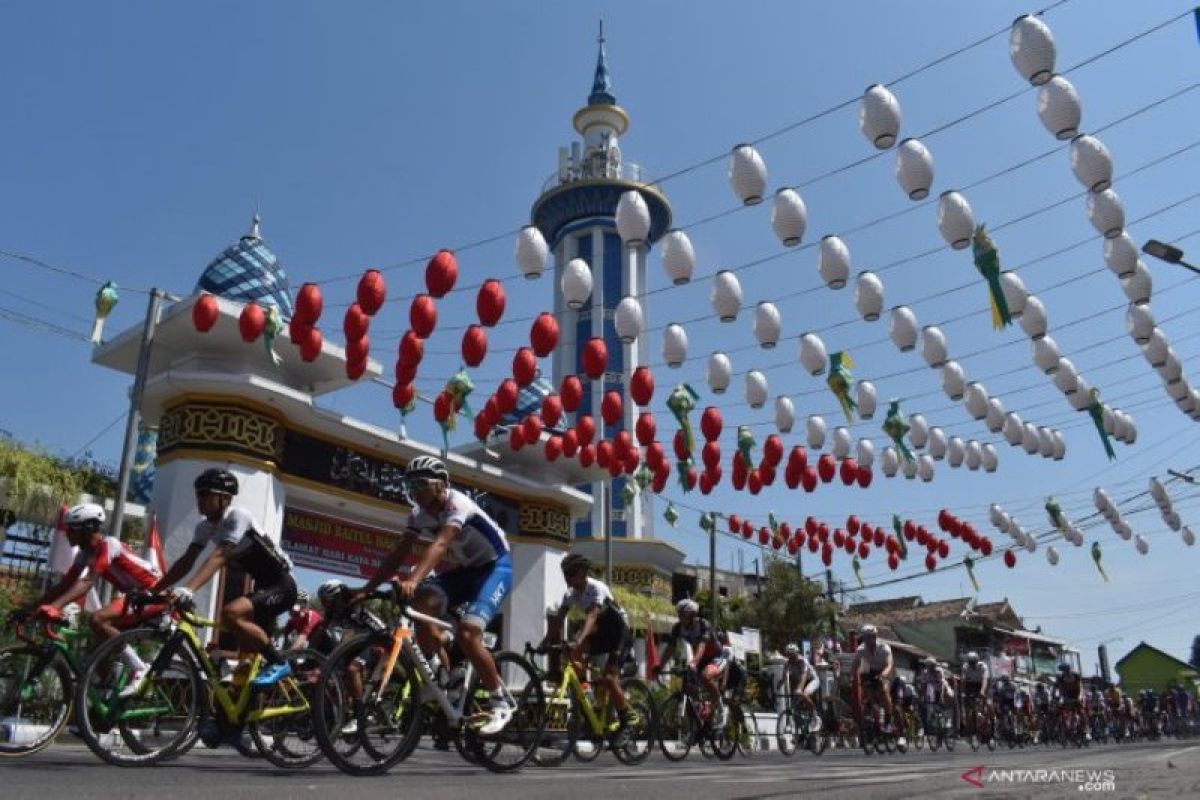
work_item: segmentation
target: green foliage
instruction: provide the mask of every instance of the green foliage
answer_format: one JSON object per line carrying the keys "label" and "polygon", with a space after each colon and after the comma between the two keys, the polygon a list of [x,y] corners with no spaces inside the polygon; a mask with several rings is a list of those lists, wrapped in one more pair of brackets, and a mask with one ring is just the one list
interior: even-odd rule
{"label": "green foliage", "polygon": [[643,627],[650,614],[655,614],[673,617],[675,613],[674,607],[668,600],[643,594],[621,586],[612,586],[612,590],[615,598],[628,615],[632,626],[636,628]]}
{"label": "green foliage", "polygon": [[792,563],[782,560],[773,560],[768,565],[761,593],[746,597],[742,606],[729,616],[734,627],[756,627],[761,633],[764,650],[782,650],[788,643],[817,635],[828,627],[828,610],[819,585],[803,578]]}
{"label": "green foliage", "polygon": [[0,439],[0,497],[4,497],[3,506],[19,520],[37,522],[53,519],[62,503],[73,501],[82,491],[84,481],[81,475],[46,453],[27,449],[12,441]]}

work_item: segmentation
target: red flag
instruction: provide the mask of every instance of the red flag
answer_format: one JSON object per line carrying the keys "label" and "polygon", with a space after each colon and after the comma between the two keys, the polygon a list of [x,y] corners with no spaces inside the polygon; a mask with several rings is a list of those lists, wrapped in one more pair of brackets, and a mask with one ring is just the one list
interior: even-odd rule
{"label": "red flag", "polygon": [[63,503],[60,508],[55,524],[55,528],[48,555],[48,564],[50,571],[60,574],[66,573],[72,566],[77,550],[71,546],[67,536],[65,519],[69,507]]}
{"label": "red flag", "polygon": [[659,661],[652,624],[651,620],[647,619],[647,628],[645,642],[646,655],[645,656],[646,672],[647,676],[652,676],[659,666]]}
{"label": "red flag", "polygon": [[167,564],[158,528],[156,515],[152,515],[146,542],[146,553],[161,574],[165,574],[167,570]]}

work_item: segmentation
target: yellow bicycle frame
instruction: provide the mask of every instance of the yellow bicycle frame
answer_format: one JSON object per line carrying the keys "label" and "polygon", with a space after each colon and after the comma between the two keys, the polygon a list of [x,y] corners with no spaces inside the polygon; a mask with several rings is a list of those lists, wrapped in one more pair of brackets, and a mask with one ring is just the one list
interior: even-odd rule
{"label": "yellow bicycle frame", "polygon": [[600,736],[618,729],[621,722],[615,720],[606,724],[602,721],[608,718],[609,706],[612,701],[607,690],[601,703],[594,707],[569,659],[563,659],[567,662],[563,668],[563,677],[553,699],[560,704],[566,700],[568,691],[578,703],[590,728],[593,735]]}

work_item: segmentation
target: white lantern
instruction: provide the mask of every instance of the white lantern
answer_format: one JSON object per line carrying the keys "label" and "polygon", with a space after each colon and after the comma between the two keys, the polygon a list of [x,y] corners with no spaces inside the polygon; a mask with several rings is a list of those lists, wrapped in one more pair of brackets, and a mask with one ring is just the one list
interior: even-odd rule
{"label": "white lantern", "polygon": [[1045,374],[1052,375],[1057,371],[1059,360],[1061,356],[1058,346],[1053,338],[1047,335],[1032,341],[1032,351],[1034,364]]}
{"label": "white lantern", "polygon": [[1036,296],[1030,295],[1026,301],[1020,321],[1021,327],[1029,337],[1035,340],[1045,336],[1047,331],[1047,317],[1044,305]]}
{"label": "white lantern", "polygon": [[764,161],[756,149],[748,144],[738,144],[732,151],[728,172],[731,185],[735,193],[745,205],[753,205],[762,202],[767,182],[767,172]]}
{"label": "white lantern", "polygon": [[859,114],[859,126],[867,140],[878,149],[885,150],[889,148],[895,143],[901,124],[901,113],[898,101],[892,92],[880,84],[875,84],[867,88],[860,103]]}
{"label": "white lantern", "polygon": [[1000,277],[1001,287],[1012,318],[1018,320],[1022,316],[1029,293],[1019,275],[1014,271],[1004,271]]}
{"label": "white lantern", "polygon": [[990,443],[984,443],[981,448],[981,452],[982,464],[985,471],[989,473],[995,473],[998,467],[998,455],[994,446]]}
{"label": "white lantern", "polygon": [[631,296],[626,296],[619,302],[614,311],[614,327],[621,342],[625,344],[633,344],[642,333],[644,322],[642,308],[638,300]]}
{"label": "white lantern", "polygon": [[800,194],[794,188],[782,188],[776,191],[771,217],[771,225],[776,235],[786,247],[793,247],[801,244],[807,225],[807,208]]}
{"label": "white lantern", "polygon": [[1052,433],[1054,440],[1053,459],[1059,461],[1064,458],[1066,450],[1066,443],[1065,438],[1060,430],[1054,429]]}
{"label": "white lantern", "polygon": [[965,403],[968,411],[974,419],[981,420],[987,418],[988,408],[988,395],[985,387],[979,382],[972,381],[967,384],[965,392]]}
{"label": "white lantern", "polygon": [[745,399],[752,409],[761,408],[765,403],[768,396],[768,384],[765,374],[758,370],[750,370],[745,377]]}
{"label": "white lantern", "polygon": [[937,219],[938,228],[944,240],[954,249],[965,249],[970,243],[974,232],[975,224],[972,209],[964,196],[958,192],[950,190],[942,193],[939,199]]}
{"label": "white lantern", "polygon": [[934,461],[930,455],[926,454],[920,454],[916,459],[917,471],[918,475],[923,482],[931,482],[934,476],[935,470]]}
{"label": "white lantern", "polygon": [[1023,438],[1024,424],[1019,414],[1015,412],[1007,412],[1003,429],[1003,434],[1007,442],[1013,446],[1021,445]]}
{"label": "white lantern", "polygon": [[1126,328],[1129,334],[1137,344],[1144,345],[1149,341],[1156,325],[1156,321],[1149,304],[1131,304],[1127,310],[1126,317]]}
{"label": "white lantern", "polygon": [[[1182,365],[1172,348],[1169,348],[1166,360],[1162,366],[1157,368],[1158,375],[1166,384],[1178,387],[1185,386],[1182,382]],[[1178,388],[1168,392],[1172,399],[1177,400],[1183,397],[1190,397],[1190,387],[1184,387],[1182,390]]]}
{"label": "white lantern", "polygon": [[1094,228],[1106,238],[1116,238],[1123,232],[1125,225],[1125,212],[1123,204],[1119,196],[1111,188],[1097,193],[1088,193],[1086,201],[1087,216]]}
{"label": "white lantern", "polygon": [[1038,544],[1035,537],[1027,534],[1024,541],[1024,546],[1027,552],[1032,553],[1036,552],[1038,548]]}
{"label": "white lantern", "polygon": [[1081,108],[1079,96],[1071,83],[1060,75],[1055,75],[1039,88],[1037,99],[1037,113],[1045,128],[1059,140],[1071,139],[1077,135],[1081,117]]}
{"label": "white lantern", "polygon": [[776,398],[774,418],[777,429],[781,433],[790,433],[793,428],[795,419],[795,411],[793,402],[787,395],[781,395]]}
{"label": "white lantern", "polygon": [[1070,162],[1073,173],[1088,192],[1099,192],[1109,188],[1112,182],[1113,164],[1111,155],[1103,142],[1094,136],[1084,134],[1075,137],[1072,141],[1070,151]]}
{"label": "white lantern", "polygon": [[1010,31],[1010,40],[1009,44],[1010,56],[1014,66],[1023,77],[1035,86],[1044,84],[1053,74],[1056,51],[1054,40],[1049,28],[1040,18],[1031,14],[1027,14],[1015,20]]}
{"label": "white lantern", "polygon": [[884,288],[881,280],[874,272],[864,271],[858,274],[856,283],[855,298],[856,308],[865,321],[872,322],[880,318],[884,300]]}
{"label": "white lantern", "polygon": [[742,290],[737,276],[731,270],[719,270],[714,277],[710,299],[714,310],[721,322],[731,322],[736,320],[742,301]]}
{"label": "white lantern", "polygon": [[1129,432],[1129,416],[1119,409],[1112,409],[1112,414],[1114,421],[1114,429],[1112,435],[1118,441],[1128,444]]}
{"label": "white lantern", "polygon": [[1053,382],[1055,386],[1067,396],[1074,394],[1078,388],[1078,373],[1072,362],[1067,358],[1060,358],[1058,367],[1053,376]]}
{"label": "white lantern", "polygon": [[664,329],[662,351],[663,359],[669,368],[679,368],[687,358],[688,342],[686,331],[682,326],[676,323],[671,323]]}
{"label": "white lantern", "polygon": [[865,438],[860,438],[856,445],[856,460],[860,466],[869,468],[873,463],[875,455],[875,447],[871,439]]}
{"label": "white lantern", "polygon": [[1101,410],[1102,418],[1102,425],[1104,432],[1110,435],[1115,435],[1115,423],[1116,417],[1114,409],[1102,404]]}
{"label": "white lantern", "polygon": [[773,303],[762,301],[756,307],[753,331],[762,348],[766,349],[775,348],[781,331],[781,317],[777,308]]}
{"label": "white lantern", "polygon": [[821,238],[818,262],[819,273],[828,287],[835,290],[843,288],[847,281],[851,266],[851,260],[849,248],[841,238],[834,235],[828,235]]}
{"label": "white lantern", "polygon": [[978,441],[974,440],[968,440],[965,445],[965,461],[969,470],[975,471],[979,469],[982,464],[982,449]]}
{"label": "white lantern", "polygon": [[1040,425],[1037,429],[1039,444],[1039,453],[1042,457],[1049,458],[1053,457],[1054,447],[1054,440],[1052,432],[1049,428]]}
{"label": "white lantern", "polygon": [[824,445],[826,433],[826,424],[822,417],[817,415],[811,415],[806,418],[806,434],[808,446],[814,449],[820,449]]}
{"label": "white lantern", "polygon": [[1134,271],[1121,280],[1122,288],[1130,302],[1137,304],[1146,304],[1150,302],[1153,286],[1151,273],[1142,261],[1138,260],[1135,264]]}
{"label": "white lantern", "polygon": [[1075,411],[1086,411],[1092,402],[1091,392],[1092,388],[1089,383],[1083,376],[1079,376],[1077,380],[1075,392],[1067,396],[1068,402]]}
{"label": "white lantern", "polygon": [[1070,534],[1070,541],[1074,546],[1079,547],[1083,545],[1084,539],[1082,531],[1077,527],[1074,524],[1068,523],[1068,530]]}
{"label": "white lantern", "polygon": [[950,360],[945,363],[942,368],[942,385],[945,392],[951,401],[957,401],[963,398],[965,390],[965,375],[961,366],[956,361]]}
{"label": "white lantern", "polygon": [[835,458],[839,461],[848,457],[852,443],[852,439],[848,428],[842,426],[838,426],[833,430],[831,451]]}
{"label": "white lantern", "polygon": [[868,420],[872,419],[877,407],[877,392],[873,383],[869,381],[859,381],[856,386],[858,413],[859,417],[864,420]]}
{"label": "white lantern", "polygon": [[895,306],[891,311],[889,335],[894,343],[901,352],[908,352],[915,348],[918,329],[917,321],[915,315],[908,306]]}
{"label": "white lantern", "polygon": [[946,458],[948,465],[953,468],[958,468],[962,464],[965,457],[965,443],[959,436],[950,436],[948,443]]}
{"label": "white lantern", "polygon": [[1026,453],[1032,455],[1038,453],[1040,448],[1040,440],[1038,434],[1037,428],[1033,423],[1027,422],[1023,425],[1022,446]]}
{"label": "white lantern", "polygon": [[999,433],[1002,431],[1005,419],[1005,408],[1002,401],[999,397],[993,396],[987,399],[986,426],[991,433]]}
{"label": "white lantern", "polygon": [[905,478],[911,480],[917,478],[917,463],[916,459],[906,459],[902,461],[901,470]]}
{"label": "white lantern", "polygon": [[1163,484],[1157,478],[1153,476],[1149,478],[1149,491],[1152,497],[1160,507],[1165,506],[1169,507],[1171,503],[1170,498]]}
{"label": "white lantern", "polygon": [[682,285],[688,283],[691,279],[695,264],[695,253],[689,237],[684,231],[675,229],[667,232],[664,236],[661,243],[662,251],[662,259],[665,272],[674,285]]}
{"label": "white lantern", "polygon": [[1010,521],[1001,507],[995,503],[989,504],[989,520],[993,526],[997,528],[1000,532],[1007,532]]}
{"label": "white lantern", "polygon": [[930,428],[928,438],[927,453],[936,460],[940,460],[945,457],[947,449],[947,438],[942,428],[935,426]]}
{"label": "white lantern", "polygon": [[732,365],[728,356],[722,352],[714,352],[709,358],[707,366],[707,379],[710,390],[717,394],[723,394],[729,386],[732,373]]}
{"label": "white lantern", "polygon": [[623,192],[618,201],[615,214],[615,223],[619,236],[626,245],[639,245],[645,243],[650,231],[651,221],[649,209],[642,195],[636,190]]}
{"label": "white lantern", "polygon": [[910,416],[909,421],[910,429],[908,433],[909,440],[914,448],[924,448],[928,440],[929,427],[927,422],[922,414],[918,413]]}
{"label": "white lantern", "polygon": [[922,328],[922,354],[928,365],[932,368],[941,368],[948,359],[946,340],[945,336],[938,327],[930,325]]}
{"label": "white lantern", "polygon": [[1149,544],[1145,537],[1139,534],[1135,538],[1135,547],[1138,553],[1142,555],[1147,555],[1149,548]]}
{"label": "white lantern", "polygon": [[584,307],[591,295],[593,284],[593,276],[587,262],[580,258],[576,258],[569,261],[563,271],[560,283],[560,288],[567,306],[573,310],[578,310]]}
{"label": "white lantern", "polygon": [[1182,529],[1182,538],[1186,546],[1194,546],[1196,538],[1192,530],[1189,526],[1184,526]]}
{"label": "white lantern", "polygon": [[822,340],[815,333],[804,333],[800,339],[800,362],[811,375],[819,375],[825,371],[827,363],[827,355],[825,346]]}
{"label": "white lantern", "polygon": [[1056,548],[1051,545],[1046,549],[1046,556],[1047,560],[1051,566],[1057,565],[1059,561],[1059,554]]}
{"label": "white lantern", "polygon": [[889,478],[894,477],[899,467],[899,456],[895,448],[889,445],[883,449],[881,457],[881,468],[884,475]]}
{"label": "white lantern", "polygon": [[1117,521],[1112,526],[1115,533],[1123,539],[1127,541],[1132,537],[1132,531],[1127,522],[1118,517]]}
{"label": "white lantern", "polygon": [[1119,236],[1105,239],[1103,245],[1104,259],[1110,270],[1120,278],[1126,277],[1133,273],[1138,262],[1139,253],[1136,243],[1127,233],[1122,232]]}
{"label": "white lantern", "polygon": [[1179,515],[1176,511],[1172,510],[1162,514],[1163,520],[1171,530],[1177,532],[1181,529],[1182,523]]}
{"label": "white lantern", "polygon": [[1113,503],[1111,497],[1105,489],[1101,487],[1094,488],[1093,496],[1094,504],[1098,511],[1105,512],[1115,508]]}
{"label": "white lantern", "polygon": [[1169,339],[1163,331],[1156,327],[1152,332],[1150,338],[1142,348],[1143,354],[1152,367],[1157,369],[1165,364],[1170,348]]}
{"label": "white lantern", "polygon": [[523,275],[528,279],[536,279],[543,273],[549,252],[547,244],[539,229],[532,225],[526,225],[519,231],[516,241],[515,259]]}
{"label": "white lantern", "polygon": [[916,201],[924,200],[928,196],[933,180],[933,160],[930,152],[919,139],[909,138],[902,141],[897,149],[895,169],[895,177],[900,186],[910,199]]}

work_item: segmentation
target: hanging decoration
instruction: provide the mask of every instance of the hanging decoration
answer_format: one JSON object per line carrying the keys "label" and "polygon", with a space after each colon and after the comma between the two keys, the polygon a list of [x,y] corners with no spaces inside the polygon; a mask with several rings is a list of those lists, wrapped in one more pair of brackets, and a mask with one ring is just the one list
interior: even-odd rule
{"label": "hanging decoration", "polygon": [[1093,541],[1091,547],[1091,556],[1100,574],[1105,582],[1109,582],[1109,578],[1106,573],[1102,565],[1102,552],[1100,544],[1098,541]]}
{"label": "hanging decoration", "polygon": [[481,325],[485,327],[494,327],[503,315],[506,304],[506,297],[502,283],[495,279],[487,279],[480,287],[477,295],[476,304],[477,315]]}
{"label": "hanging decoration", "polygon": [[830,355],[829,362],[829,375],[826,383],[837,399],[846,417],[848,423],[853,422],[854,413],[857,408],[857,404],[851,396],[851,391],[853,384],[853,379],[850,369],[855,365],[848,353],[839,351]]}
{"label": "hanging decoration", "polygon": [[896,141],[901,124],[901,110],[898,100],[890,90],[881,84],[874,84],[865,91],[859,106],[859,126],[863,134],[872,145],[880,150],[889,149]]}
{"label": "hanging decoration", "polygon": [[650,232],[651,220],[649,209],[641,193],[635,190],[630,190],[622,193],[618,201],[615,213],[615,222],[618,234],[626,246],[636,246],[645,244]]}
{"label": "hanging decoration", "polygon": [[753,452],[756,442],[749,425],[740,425],[737,430],[736,446],[742,461],[748,469],[753,470],[754,466]]}
{"label": "hanging decoration", "polygon": [[193,325],[198,332],[205,333],[211,330],[219,317],[219,304],[215,297],[207,292],[203,292],[193,305],[192,312]]}
{"label": "hanging decoration", "polygon": [[835,235],[826,235],[821,239],[818,260],[818,267],[821,277],[829,289],[838,290],[845,286],[851,269],[851,258],[849,248],[841,238]]}
{"label": "hanging decoration", "polygon": [[458,263],[452,251],[445,249],[440,249],[428,262],[425,274],[425,281],[428,292],[432,297],[440,299],[452,290],[457,281],[458,273]]}
{"label": "hanging decoration", "polygon": [[689,282],[694,271],[695,259],[694,249],[689,238],[685,232],[677,229],[672,229],[665,234],[661,242],[663,266],[673,285],[682,285]]}
{"label": "hanging decoration", "polygon": [[461,354],[465,365],[471,367],[477,367],[486,357],[488,342],[486,333],[481,325],[471,324],[464,333],[461,345]]}
{"label": "hanging decoration", "polygon": [[719,270],[714,277],[710,298],[712,306],[720,321],[726,323],[735,321],[740,310],[743,296],[741,286],[736,274],[729,270]]}
{"label": "hanging decoration", "polygon": [[725,353],[719,351],[713,353],[710,357],[707,364],[707,380],[710,390],[715,394],[723,394],[729,386],[732,374],[732,365],[730,359]]}
{"label": "hanging decoration", "polygon": [[696,405],[699,396],[687,383],[679,383],[667,397],[666,404],[679,425],[679,429],[682,433],[685,450],[688,456],[695,452],[695,438],[689,415]]}
{"label": "hanging decoration", "polygon": [[669,368],[679,368],[687,358],[688,342],[686,331],[682,326],[676,323],[671,323],[664,329],[662,351],[663,359]]}
{"label": "hanging decoration", "polygon": [[417,295],[413,300],[410,306],[410,329],[421,339],[429,338],[436,326],[438,315],[436,306],[432,298],[427,294],[422,293]]}
{"label": "hanging decoration", "polygon": [[564,268],[560,282],[560,290],[567,305],[570,309],[578,311],[584,307],[592,293],[593,285],[593,276],[587,262],[579,258],[570,259]]}
{"label": "hanging decoration", "polygon": [[930,368],[942,368],[948,359],[947,345],[945,336],[938,326],[929,325],[922,328],[922,355]]}
{"label": "hanging decoration", "polygon": [[469,417],[473,415],[469,405],[467,399],[474,389],[474,385],[465,370],[459,370],[446,384],[441,395],[449,399],[449,413],[437,420],[442,428],[444,449],[449,450],[448,436],[450,432],[455,431],[457,418],[460,412]]}
{"label": "hanging decoration", "polygon": [[1116,458],[1115,452],[1109,434],[1105,429],[1104,423],[1103,406],[1100,401],[1100,391],[1096,388],[1092,388],[1090,393],[1091,401],[1087,408],[1088,413],[1094,424],[1102,442],[1106,455],[1110,461]]}
{"label": "hanging decoration", "polygon": [[728,174],[731,185],[735,193],[745,205],[755,205],[762,201],[767,182],[767,171],[762,158],[756,149],[748,144],[739,144],[733,148],[729,164]]}
{"label": "hanging decoration", "polygon": [[558,344],[560,333],[558,321],[553,315],[547,312],[541,312],[531,325],[530,334],[530,339],[533,354],[540,358],[549,356]]}
{"label": "hanging decoration", "polygon": [[764,301],[757,304],[753,326],[753,332],[761,347],[765,349],[771,349],[775,347],[781,334],[781,318],[777,307],[772,303]]}
{"label": "hanging decoration", "polygon": [[1079,96],[1073,85],[1065,78],[1060,75],[1055,75],[1039,87],[1037,95],[1037,114],[1045,129],[1061,141],[1071,139],[1077,135],[1081,119],[1081,105]]}
{"label": "hanging decoration", "polygon": [[109,315],[119,301],[118,285],[115,281],[108,280],[97,290],[94,300],[95,315],[90,337],[91,344],[97,345],[101,343],[105,323]]}
{"label": "hanging decoration", "polygon": [[631,398],[638,406],[648,406],[652,399],[655,386],[652,372],[647,366],[641,365],[635,369],[629,380],[629,389]]}
{"label": "hanging decoration", "polygon": [[515,245],[515,260],[524,277],[531,280],[539,278],[544,271],[549,252],[548,246],[540,230],[535,225],[526,225],[519,231]]}
{"label": "hanging decoration", "polygon": [[588,342],[581,356],[582,365],[585,373],[591,380],[599,380],[603,377],[606,370],[608,357],[606,344],[601,337],[592,337]]}
{"label": "hanging decoration", "polygon": [[265,310],[265,315],[262,327],[263,340],[269,357],[272,363],[277,367],[282,364],[282,360],[273,348],[274,341],[282,331],[284,326],[278,307],[273,303],[267,303]]}
{"label": "hanging decoration", "polygon": [[813,333],[804,333],[800,338],[800,361],[803,367],[808,370],[811,375],[820,375],[826,370],[826,348],[820,337]]}
{"label": "hanging decoration", "polygon": [[972,209],[964,196],[955,190],[948,190],[940,195],[938,204],[937,225],[943,239],[954,249],[964,249],[970,244],[975,228],[975,224]]}
{"label": "hanging decoration", "polygon": [[921,141],[915,138],[907,138],[901,142],[897,149],[895,168],[895,176],[898,183],[910,200],[919,201],[927,199],[934,177],[934,167],[931,153]]}
{"label": "hanging decoration", "polygon": [[1011,324],[1012,317],[1000,279],[1001,271],[998,250],[987,232],[984,223],[975,227],[972,239],[972,247],[974,264],[987,283],[991,304],[993,328],[998,330]]}
{"label": "hanging decoration", "polygon": [[873,271],[861,271],[857,277],[855,292],[855,305],[858,312],[866,322],[872,322],[878,320],[881,314],[884,301],[884,289],[882,281]]}
{"label": "hanging decoration", "polygon": [[1040,86],[1050,79],[1054,72],[1056,49],[1052,33],[1044,21],[1038,15],[1026,14],[1015,20],[1011,27],[1009,47],[1012,63],[1019,73],[1034,86]]}
{"label": "hanging decoration", "polygon": [[975,560],[969,555],[965,555],[962,563],[963,563],[974,590],[977,594],[980,590],[980,586],[974,572]]}
{"label": "hanging decoration", "polygon": [[889,335],[896,347],[902,352],[908,352],[915,349],[918,331],[916,316],[908,306],[897,306],[892,309],[891,314]]}
{"label": "hanging decoration", "polygon": [[781,395],[776,398],[775,404],[774,419],[777,429],[781,433],[790,433],[794,425],[795,417],[795,411],[793,401],[785,395]]}
{"label": "hanging decoration", "polygon": [[900,410],[900,400],[894,399],[889,402],[889,408],[881,429],[893,440],[897,450],[907,462],[912,462],[914,458],[913,454],[904,440],[904,436],[909,432],[910,427],[905,416]]}
{"label": "hanging decoration", "polygon": [[745,377],[745,398],[750,408],[755,409],[763,408],[769,393],[767,379],[764,373],[758,370],[750,370]]}
{"label": "hanging decoration", "polygon": [[367,269],[360,279],[356,289],[357,304],[367,317],[373,317],[382,307],[386,299],[386,283],[381,272],[376,269]]}
{"label": "hanging decoration", "polygon": [[679,515],[672,502],[669,501],[667,506],[663,514],[664,518],[671,527],[675,527],[679,517]]}
{"label": "hanging decoration", "polygon": [[776,235],[785,247],[795,247],[801,243],[807,226],[807,210],[803,199],[794,188],[784,187],[776,191],[771,216],[771,225]]}

